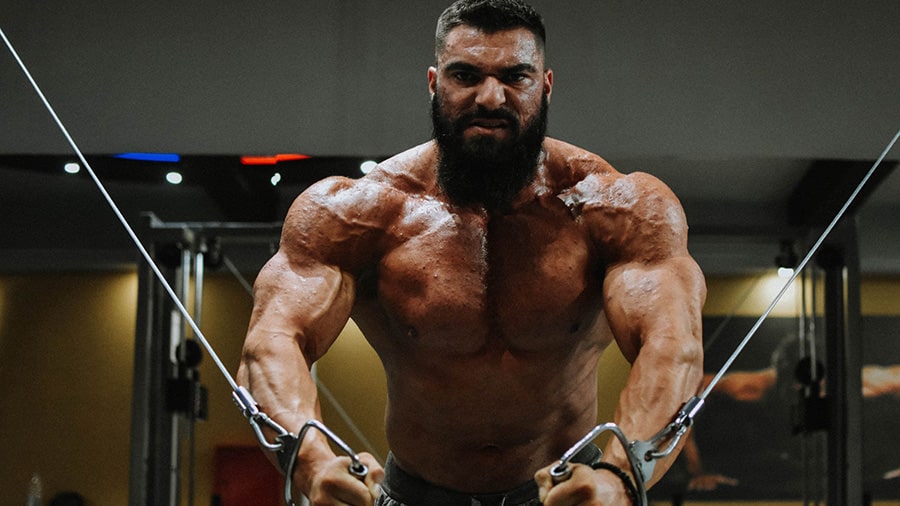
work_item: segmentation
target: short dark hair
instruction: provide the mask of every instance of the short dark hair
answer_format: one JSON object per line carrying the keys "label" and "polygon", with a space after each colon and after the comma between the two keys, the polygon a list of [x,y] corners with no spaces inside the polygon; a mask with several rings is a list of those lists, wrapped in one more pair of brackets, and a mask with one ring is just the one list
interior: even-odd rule
{"label": "short dark hair", "polygon": [[546,32],[542,17],[530,5],[520,0],[458,0],[442,12],[438,20],[435,36],[435,60],[445,46],[447,36],[452,29],[461,25],[471,26],[487,33],[492,33],[504,30],[519,28],[524,28],[528,30],[534,35],[541,53],[545,52],[546,38]]}

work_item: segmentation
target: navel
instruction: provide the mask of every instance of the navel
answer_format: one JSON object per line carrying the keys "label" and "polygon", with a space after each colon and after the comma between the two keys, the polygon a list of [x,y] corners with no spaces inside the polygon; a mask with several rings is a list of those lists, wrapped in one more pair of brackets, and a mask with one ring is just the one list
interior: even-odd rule
{"label": "navel", "polygon": [[502,451],[501,450],[500,446],[496,444],[487,444],[482,447],[481,451],[484,453],[491,454],[498,454]]}

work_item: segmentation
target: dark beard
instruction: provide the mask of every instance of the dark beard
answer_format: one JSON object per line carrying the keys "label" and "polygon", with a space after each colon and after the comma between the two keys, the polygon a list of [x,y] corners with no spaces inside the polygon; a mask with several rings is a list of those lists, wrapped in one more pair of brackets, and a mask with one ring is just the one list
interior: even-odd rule
{"label": "dark beard", "polygon": [[[548,104],[547,95],[543,94],[540,112],[523,129],[514,115],[505,109],[490,111],[482,108],[464,115],[453,122],[445,116],[439,93],[434,94],[431,110],[433,126],[433,136],[439,148],[438,183],[452,202],[461,205],[482,205],[487,211],[504,211],[510,208],[514,199],[534,178],[546,131]],[[467,142],[463,135],[465,129],[474,118],[504,119],[509,123],[512,135],[508,141],[501,141],[485,136],[475,138]]]}

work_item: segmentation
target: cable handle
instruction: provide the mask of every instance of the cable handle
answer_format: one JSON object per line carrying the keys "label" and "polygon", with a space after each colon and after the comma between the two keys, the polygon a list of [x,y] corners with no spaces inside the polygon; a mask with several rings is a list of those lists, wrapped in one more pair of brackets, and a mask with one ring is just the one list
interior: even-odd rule
{"label": "cable handle", "polygon": [[[284,492],[285,505],[294,506],[292,490],[294,472],[296,467],[298,454],[306,433],[311,429],[316,429],[322,433],[351,459],[351,463],[348,467],[348,472],[363,482],[368,474],[369,468],[362,463],[357,453],[344,441],[319,420],[311,419],[304,424],[297,435],[288,431],[259,409],[258,405],[249,390],[242,386],[238,386],[233,392],[232,397],[235,403],[250,423],[259,442],[263,448],[276,454],[281,471],[285,475]],[[276,432],[275,443],[270,442],[263,432],[263,425]]]}
{"label": "cable handle", "polygon": [[656,461],[639,458],[634,445],[641,442],[629,442],[621,428],[614,423],[607,423],[595,427],[563,454],[558,463],[549,470],[553,483],[557,484],[568,480],[572,474],[570,463],[571,459],[601,434],[608,431],[612,433],[624,448],[629,461],[637,493],[634,500],[635,506],[648,506],[645,482],[652,474]]}

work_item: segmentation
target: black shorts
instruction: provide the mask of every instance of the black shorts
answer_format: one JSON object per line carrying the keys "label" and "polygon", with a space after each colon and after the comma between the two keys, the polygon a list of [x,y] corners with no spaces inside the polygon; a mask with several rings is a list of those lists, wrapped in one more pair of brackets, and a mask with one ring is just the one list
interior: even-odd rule
{"label": "black shorts", "polygon": [[[414,476],[399,468],[389,453],[385,467],[385,477],[381,487],[383,491],[375,506],[540,506],[537,483],[531,480],[508,491],[488,494],[467,494],[435,485]],[[591,444],[573,457],[571,463],[591,464],[599,461],[602,453],[597,446]]]}

